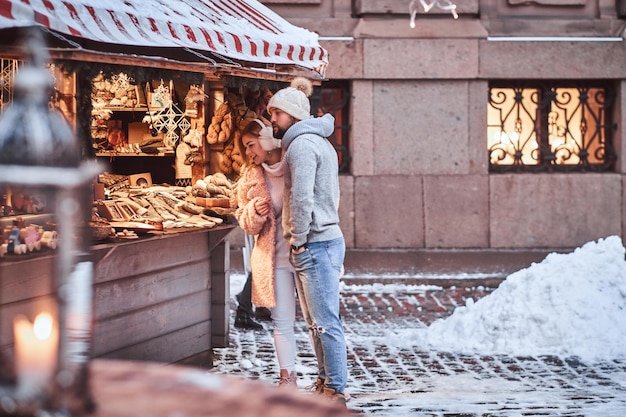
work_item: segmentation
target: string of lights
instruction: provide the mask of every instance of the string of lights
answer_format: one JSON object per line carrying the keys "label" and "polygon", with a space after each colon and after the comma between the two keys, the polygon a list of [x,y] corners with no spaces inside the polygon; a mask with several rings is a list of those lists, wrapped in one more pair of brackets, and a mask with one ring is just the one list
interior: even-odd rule
{"label": "string of lights", "polygon": [[454,18],[454,19],[458,19],[458,15],[456,11],[456,5],[450,0],[412,0],[409,5],[410,21],[410,27],[415,29],[415,18],[417,14],[418,3],[422,6],[425,12],[427,13],[435,7],[437,7],[442,10],[450,11]]}

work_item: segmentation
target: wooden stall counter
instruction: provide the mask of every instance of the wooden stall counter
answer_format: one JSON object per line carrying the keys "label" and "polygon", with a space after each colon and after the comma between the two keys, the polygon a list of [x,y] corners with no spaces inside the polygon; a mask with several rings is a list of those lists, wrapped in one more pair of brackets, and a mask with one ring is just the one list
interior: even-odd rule
{"label": "wooden stall counter", "polygon": [[165,233],[119,243],[97,245],[93,247],[95,296],[94,309],[96,324],[94,331],[94,353],[96,357],[119,359],[148,360],[171,363],[183,360],[210,365],[211,348],[228,346],[229,246],[224,239],[235,225],[221,225],[213,228],[177,233]]}
{"label": "wooden stall counter", "polygon": [[[211,366],[213,347],[224,347],[228,345],[229,311],[229,246],[224,237],[237,226],[226,224],[206,229],[148,235],[133,240],[107,241],[92,246],[91,251],[94,267],[94,323],[92,349],[95,358],[138,360]],[[10,351],[13,341],[11,321],[17,311],[44,311],[53,301],[51,279],[54,266],[54,252],[37,254],[39,255],[6,257],[0,263],[0,349]]]}
{"label": "wooden stall counter", "polygon": [[270,417],[310,417],[353,416],[357,414],[310,393],[280,389],[276,386],[232,376],[227,376],[211,373],[201,369],[174,365],[165,366],[153,363],[99,359],[90,363],[92,396],[97,406],[92,417],[170,417],[174,416],[187,417],[204,417],[208,416],[225,417]]}

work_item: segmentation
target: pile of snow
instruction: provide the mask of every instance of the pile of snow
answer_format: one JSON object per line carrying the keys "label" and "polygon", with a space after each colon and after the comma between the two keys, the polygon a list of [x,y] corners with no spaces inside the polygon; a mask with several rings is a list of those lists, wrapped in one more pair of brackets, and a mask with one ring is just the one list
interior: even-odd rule
{"label": "pile of snow", "polygon": [[588,361],[626,357],[624,346],[626,331],[626,271],[625,250],[619,237],[611,236],[594,242],[590,242],[570,253],[564,254],[551,253],[542,262],[513,273],[491,294],[475,302],[469,301],[466,306],[457,308],[450,317],[433,322],[428,328],[418,330],[417,338],[420,345],[434,350],[475,354],[503,354],[519,356],[551,355],[566,356],[576,356]]}

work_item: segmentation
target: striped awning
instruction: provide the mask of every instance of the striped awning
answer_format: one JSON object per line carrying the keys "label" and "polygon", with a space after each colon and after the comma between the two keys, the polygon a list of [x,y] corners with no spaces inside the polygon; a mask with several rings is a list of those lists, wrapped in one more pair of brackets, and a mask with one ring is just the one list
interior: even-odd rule
{"label": "striped awning", "polygon": [[67,35],[77,39],[83,39],[115,45],[170,48],[184,48],[199,54],[208,53],[221,58],[258,66],[269,65],[293,65],[317,72],[323,77],[327,62],[327,51],[319,45],[317,34],[293,25],[256,0],[0,0],[0,29],[40,25],[55,33]]}

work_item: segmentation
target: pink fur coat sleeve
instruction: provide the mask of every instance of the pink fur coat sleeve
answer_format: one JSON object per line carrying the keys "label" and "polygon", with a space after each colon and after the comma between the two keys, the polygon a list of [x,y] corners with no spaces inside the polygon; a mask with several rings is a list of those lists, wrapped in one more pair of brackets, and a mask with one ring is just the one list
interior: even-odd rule
{"label": "pink fur coat sleeve", "polygon": [[260,199],[271,199],[269,190],[264,176],[263,167],[253,165],[247,167],[243,172],[237,184],[237,199],[238,205],[235,214],[241,228],[247,233],[255,236],[255,244],[251,255],[252,285],[252,303],[256,306],[274,308],[276,303],[275,298],[274,281],[276,234],[276,221],[273,207],[267,216],[261,216],[255,211],[254,202]]}

